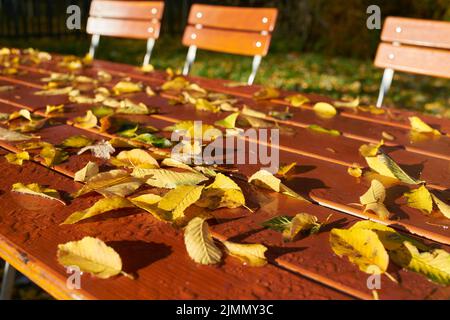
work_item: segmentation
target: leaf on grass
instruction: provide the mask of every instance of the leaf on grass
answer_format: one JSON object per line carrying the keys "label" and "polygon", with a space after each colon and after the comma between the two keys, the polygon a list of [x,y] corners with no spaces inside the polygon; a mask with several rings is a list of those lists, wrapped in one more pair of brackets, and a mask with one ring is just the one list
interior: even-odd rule
{"label": "leaf on grass", "polygon": [[339,136],[342,134],[337,130],[331,129],[327,129],[322,127],[318,125],[312,124],[314,125],[310,125],[306,128],[315,132],[328,134],[334,136]]}
{"label": "leaf on grass", "polygon": [[200,199],[204,186],[188,186],[182,185],[168,192],[159,202],[158,207],[163,210],[172,212],[172,218],[174,221],[180,219],[184,217],[184,211],[190,206]]}
{"label": "leaf on grass", "polygon": [[102,241],[98,239],[90,237],[85,237],[79,241],[73,241],[58,245],[57,259],[59,263],[66,267],[74,266],[78,266],[81,271],[90,273],[95,276],[104,279],[106,279],[121,273],[122,271],[122,262],[120,257],[115,250],[108,246]]}
{"label": "leaf on grass", "polygon": [[446,218],[450,219],[450,206],[441,200],[433,194],[431,194],[434,201],[439,210]]}
{"label": "leaf on grass", "polygon": [[371,181],[371,186],[365,194],[360,197],[360,203],[365,206],[364,212],[371,211],[375,213],[382,219],[389,219],[389,212],[383,203],[386,197],[385,188],[382,183],[375,179]]}
{"label": "leaf on grass", "polygon": [[61,142],[60,146],[68,148],[82,148],[91,145],[93,142],[93,140],[83,135],[74,135],[76,136],[71,136],[65,139]]}
{"label": "leaf on grass", "polygon": [[172,171],[164,169],[152,169],[134,168],[132,175],[138,178],[145,179],[147,184],[154,187],[160,188],[164,188],[173,189],[181,185],[188,185],[192,186],[197,185],[202,182],[208,180],[208,178],[201,174],[196,172],[182,172]]}
{"label": "leaf on grass", "polygon": [[139,168],[159,168],[158,162],[147,152],[143,150],[139,149],[134,149],[127,151],[123,151],[118,154],[116,158],[111,158],[111,163],[117,166],[122,166],[132,168],[138,167]]}
{"label": "leaf on grass", "polygon": [[133,204],[128,200],[122,197],[116,196],[108,198],[103,198],[97,201],[94,205],[87,209],[81,211],[77,211],[73,213],[62,223],[63,225],[68,224],[74,224],[80,221],[111,211],[124,208],[128,208],[133,207]]}
{"label": "leaf on grass", "polygon": [[425,212],[429,214],[432,212],[433,208],[433,199],[431,194],[427,189],[426,187],[422,185],[418,188],[410,191],[411,192],[404,193],[404,195],[407,199],[407,205],[410,207],[418,209]]}
{"label": "leaf on grass", "polygon": [[30,160],[30,156],[28,152],[27,151],[23,151],[19,153],[10,153],[6,155],[5,156],[5,157],[8,162],[9,163],[22,166],[24,160]]}
{"label": "leaf on grass", "polygon": [[254,93],[253,98],[256,100],[266,100],[278,98],[280,96],[280,92],[277,89],[269,87],[265,87],[258,91],[259,92]]}
{"label": "leaf on grass", "polygon": [[125,170],[109,170],[111,171],[96,174],[90,178],[87,182],[79,191],[75,193],[74,197],[78,197],[87,193],[95,191],[101,194],[106,197],[110,197],[119,196],[124,197],[132,193],[138,189],[142,184],[142,180],[132,176]]}
{"label": "leaf on grass", "polygon": [[89,161],[84,167],[75,173],[74,177],[74,181],[86,182],[88,180],[92,177],[99,173],[99,169],[98,165],[94,162]]}
{"label": "leaf on grass", "polygon": [[126,93],[131,93],[138,92],[142,91],[143,87],[141,83],[134,83],[130,81],[128,81],[122,80],[124,81],[119,81],[112,89],[112,90],[115,95],[118,95]]}
{"label": "leaf on grass", "polygon": [[198,217],[194,217],[188,224],[185,229],[184,234],[184,238],[187,251],[192,260],[200,264],[207,265],[216,264],[220,262],[222,257],[222,253],[219,248],[215,245],[214,241],[210,235],[208,225],[204,218]]}
{"label": "leaf on grass", "polygon": [[416,247],[407,241],[406,240],[401,248],[391,252],[391,257],[394,262],[400,266],[409,270],[422,274],[432,281],[439,284],[446,286],[450,285],[450,254],[442,249],[435,249],[429,252],[424,252],[420,253]]}
{"label": "leaf on grass", "polygon": [[26,135],[0,127],[0,140],[7,141],[23,141],[32,139],[33,137]]}
{"label": "leaf on grass", "polygon": [[48,105],[46,106],[45,115],[47,115],[55,113],[63,113],[64,111],[64,104],[59,104],[61,105]]}
{"label": "leaf on grass", "polygon": [[228,129],[234,129],[236,126],[236,121],[240,113],[239,112],[235,112],[223,119],[215,122],[214,125]]}
{"label": "leaf on grass", "polygon": [[263,266],[267,264],[267,260],[265,256],[265,252],[267,251],[267,247],[261,244],[243,244],[235,243],[228,241],[222,241],[229,255],[236,257],[242,261],[243,261],[245,265],[248,265],[252,267],[259,267]]}
{"label": "leaf on grass", "polygon": [[308,98],[303,95],[299,94],[294,94],[296,95],[292,95],[285,98],[284,100],[290,103],[291,106],[296,107],[300,107],[306,103],[310,102],[309,98]]}
{"label": "leaf on grass", "polygon": [[40,155],[44,160],[45,164],[49,167],[60,164],[69,158],[69,154],[61,149],[57,148],[50,144],[45,144],[40,153]]}
{"label": "leaf on grass", "polygon": [[90,150],[94,157],[107,160],[111,158],[111,154],[115,152],[115,150],[113,146],[107,141],[101,141],[94,145],[87,146],[78,151],[77,155],[79,155],[89,150]]}
{"label": "leaf on grass", "polygon": [[237,208],[245,205],[245,199],[241,189],[233,180],[220,173],[216,175],[214,182],[205,188],[202,195],[201,199],[197,202],[197,206],[206,207],[210,209],[215,209],[224,207],[229,208]]}
{"label": "leaf on grass", "polygon": [[77,117],[74,119],[74,123],[80,127],[83,128],[87,129],[96,127],[98,122],[98,120],[91,110],[88,110],[85,116],[83,117]]}
{"label": "leaf on grass", "polygon": [[368,273],[373,274],[373,266],[378,267],[380,273],[386,272],[389,261],[389,257],[382,243],[377,235],[374,231],[363,229],[351,229],[347,230],[339,229],[333,229],[330,234],[330,242],[333,252],[340,257],[347,256],[350,261],[358,266],[361,271]]}
{"label": "leaf on grass", "polygon": [[260,170],[252,175],[248,180],[249,183],[252,183],[260,187],[277,192],[280,192],[280,188],[281,180],[277,178],[271,173],[266,170],[262,169],[264,170]]}
{"label": "leaf on grass", "polygon": [[333,117],[337,114],[337,110],[330,104],[322,102],[319,102],[314,105],[313,109],[316,114],[317,115],[322,118],[328,119]]}
{"label": "leaf on grass", "polygon": [[415,117],[409,117],[409,119],[412,131],[414,131],[420,133],[431,133],[435,135],[441,135],[441,134],[438,130],[434,129],[427,124],[419,118],[414,116]]}
{"label": "leaf on grass", "polygon": [[26,186],[25,184],[18,182],[20,183],[14,183],[12,187],[12,191],[20,193],[33,195],[41,197],[52,200],[55,200],[65,205],[65,202],[61,200],[60,196],[58,191],[54,189],[44,187],[36,183],[27,184]]}

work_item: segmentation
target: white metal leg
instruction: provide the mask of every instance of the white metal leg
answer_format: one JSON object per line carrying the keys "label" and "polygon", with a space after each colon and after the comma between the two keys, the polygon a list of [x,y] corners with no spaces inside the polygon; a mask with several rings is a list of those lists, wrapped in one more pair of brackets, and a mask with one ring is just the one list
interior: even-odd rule
{"label": "white metal leg", "polygon": [[96,34],[92,35],[90,47],[89,51],[89,55],[93,58],[94,58],[96,49],[97,49],[100,39],[100,35]]}
{"label": "white metal leg", "polygon": [[155,39],[151,38],[147,40],[146,53],[146,54],[143,61],[143,66],[149,65],[152,54],[152,53],[155,43]]}
{"label": "white metal leg", "polygon": [[376,106],[381,109],[383,102],[384,98],[390,88],[393,78],[394,74],[394,70],[389,68],[388,68],[384,70],[384,72],[383,77],[381,82],[379,94]]}
{"label": "white metal leg", "polygon": [[191,47],[190,45],[188,52],[183,70],[183,75],[186,76],[189,74],[191,67],[194,62],[196,57],[197,47],[192,45]]}
{"label": "white metal leg", "polygon": [[7,262],[5,262],[1,289],[0,296],[0,300],[11,300],[15,281],[16,271],[14,267],[12,266]]}
{"label": "white metal leg", "polygon": [[252,85],[256,77],[256,75],[262,60],[262,57],[258,55],[256,55],[253,60],[252,65],[252,71],[249,77],[248,81],[248,85]]}

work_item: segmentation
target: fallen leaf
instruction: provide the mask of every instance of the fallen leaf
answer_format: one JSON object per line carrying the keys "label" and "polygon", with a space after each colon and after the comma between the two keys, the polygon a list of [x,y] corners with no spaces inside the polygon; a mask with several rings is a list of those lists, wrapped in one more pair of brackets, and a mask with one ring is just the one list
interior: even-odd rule
{"label": "fallen leaf", "polygon": [[97,126],[98,120],[91,110],[88,110],[85,116],[83,117],[77,117],[74,119],[74,123],[78,126],[86,129],[93,128]]}
{"label": "fallen leaf", "polygon": [[161,196],[154,194],[145,194],[132,198],[128,198],[134,205],[150,213],[157,219],[161,221],[168,222],[172,222],[172,213],[168,211],[163,210],[158,207],[158,202],[162,199]]}
{"label": "fallen leaf", "polygon": [[432,212],[433,208],[433,201],[431,193],[428,191],[426,187],[422,185],[418,188],[410,191],[411,192],[404,193],[404,195],[407,199],[407,205],[410,207],[418,209],[425,212],[429,214]]}
{"label": "fallen leaf", "polygon": [[384,203],[386,196],[385,188],[382,183],[375,179],[371,181],[371,186],[365,194],[360,197],[360,203],[365,206],[364,212],[371,211],[375,213],[382,219],[389,219],[389,212],[385,206]]}
{"label": "fallen leaf", "polygon": [[41,197],[52,200],[55,200],[65,205],[66,205],[64,201],[61,200],[60,196],[58,191],[54,189],[44,187],[36,183],[33,183],[25,185],[24,184],[19,182],[20,183],[14,183],[12,187],[12,191],[20,193],[33,195]]}
{"label": "fallen leaf", "polygon": [[318,125],[312,124],[314,125],[310,125],[306,128],[315,132],[328,134],[334,136],[339,136],[342,134],[337,130],[331,129],[327,129],[322,127]]}
{"label": "fallen leaf", "polygon": [[306,103],[310,102],[309,98],[308,98],[303,95],[299,94],[294,94],[296,95],[292,95],[285,98],[284,100],[290,103],[291,106],[296,107],[300,107]]}
{"label": "fallen leaf", "polygon": [[28,152],[26,151],[22,151],[24,152],[16,153],[10,153],[6,155],[5,156],[5,157],[8,162],[9,163],[22,166],[24,160],[30,160],[30,156]]}
{"label": "fallen leaf", "polygon": [[88,180],[92,177],[99,173],[99,169],[98,165],[94,162],[89,161],[84,167],[75,173],[74,177],[74,181],[86,182]]}
{"label": "fallen leaf", "polygon": [[235,112],[223,119],[215,122],[214,125],[228,129],[232,129],[236,127],[236,121],[240,113],[239,112]]}
{"label": "fallen leaf", "polygon": [[144,65],[139,68],[142,72],[147,73],[153,72],[155,70],[154,66],[150,64],[145,64],[147,65]]}
{"label": "fallen leaf", "polygon": [[382,147],[384,144],[384,140],[382,140],[377,144],[372,144],[374,143],[360,145],[359,152],[363,157],[374,157],[378,155],[380,147]]}
{"label": "fallen leaf", "polygon": [[250,117],[259,118],[265,118],[267,117],[265,113],[254,110],[250,108],[246,105],[244,105],[241,112],[242,112],[242,114]]}
{"label": "fallen leaf", "polygon": [[204,189],[202,196],[196,204],[201,207],[206,207],[210,209],[215,209],[224,207],[229,208],[237,208],[241,206],[245,206],[245,199],[241,189],[233,180],[220,173],[215,176],[215,181]]}
{"label": "fallen leaf", "polygon": [[280,96],[280,92],[277,89],[269,87],[265,87],[258,91],[259,92],[254,93],[253,98],[256,100],[266,100],[278,98]]}
{"label": "fallen leaf", "polygon": [[120,256],[112,248],[107,246],[104,242],[98,239],[90,237],[85,237],[79,241],[73,241],[58,245],[57,259],[59,263],[66,267],[77,266],[83,272],[87,272],[102,279],[106,279],[121,273],[122,271],[122,262]]}
{"label": "fallen leaf", "polygon": [[69,94],[69,92],[71,92],[73,88],[71,87],[63,87],[65,88],[60,88],[44,90],[34,92],[34,95],[46,96],[63,95]]}
{"label": "fallen leaf", "polygon": [[288,175],[288,173],[294,169],[297,165],[296,161],[291,163],[280,167],[277,173],[277,175],[284,177]]}
{"label": "fallen leaf", "polygon": [[116,109],[116,113],[121,114],[137,114],[144,115],[152,113],[156,113],[154,112],[150,112],[150,110],[143,102],[135,103],[129,99],[125,99],[121,101],[119,105]]}
{"label": "fallen leaf", "polygon": [[347,169],[348,174],[356,178],[357,178],[361,177],[362,173],[362,169],[360,168],[358,164],[353,164],[352,166]]}
{"label": "fallen leaf", "polygon": [[360,102],[360,98],[358,97],[352,100],[346,101],[336,101],[333,103],[335,107],[340,108],[356,108],[359,106]]}
{"label": "fallen leaf", "polygon": [[235,243],[228,241],[222,241],[223,244],[230,255],[236,257],[242,261],[247,265],[254,267],[259,267],[263,266],[267,264],[267,260],[265,256],[265,252],[267,251],[267,247],[261,244],[243,244]]}
{"label": "fallen leaf", "polygon": [[0,140],[9,141],[20,141],[29,140],[33,138],[33,137],[26,135],[13,131],[6,129],[0,127]]}
{"label": "fallen leaf", "polygon": [[322,118],[328,119],[334,117],[337,113],[336,109],[330,104],[322,102],[319,102],[314,105],[313,109],[316,114],[317,115]]}
{"label": "fallen leaf", "polygon": [[138,167],[139,168],[159,168],[158,162],[147,152],[143,150],[139,149],[134,149],[127,151],[123,151],[118,154],[116,158],[111,158],[111,163],[117,166],[122,166],[132,168]]}
{"label": "fallen leaf", "polygon": [[115,152],[115,150],[113,146],[107,141],[101,141],[94,145],[87,146],[78,151],[77,155],[79,155],[89,150],[90,150],[94,157],[107,160],[111,158],[111,154]]}
{"label": "fallen leaf", "polygon": [[433,194],[431,194],[434,201],[439,210],[446,218],[450,219],[450,206],[441,200]]}
{"label": "fallen leaf", "polygon": [[46,106],[45,115],[47,115],[55,113],[63,113],[64,111],[64,104],[60,104],[62,105],[48,105]]}
{"label": "fallen leaf", "polygon": [[201,174],[196,172],[180,172],[163,169],[152,169],[134,168],[132,175],[138,178],[145,179],[147,184],[154,187],[163,188],[173,189],[181,185],[191,185],[189,186],[197,185],[202,182],[208,180],[208,178]]}
{"label": "fallen leaf", "polygon": [[271,190],[276,192],[280,192],[280,188],[281,180],[277,178],[271,173],[266,170],[259,170],[259,171],[253,174],[248,180],[249,183],[252,183],[260,187]]}
{"label": "fallen leaf", "polygon": [[112,90],[115,95],[118,95],[126,93],[131,93],[138,92],[142,91],[143,87],[141,83],[134,83],[130,81],[128,81],[122,80],[124,81],[120,81],[116,84],[113,86]]}
{"label": "fallen leaf", "polygon": [[431,133],[435,135],[441,135],[441,134],[438,130],[434,129],[427,124],[422,120],[420,118],[413,116],[415,117],[409,117],[409,119],[412,130],[413,131],[420,133]]}
{"label": "fallen leaf", "polygon": [[222,257],[222,254],[219,248],[215,245],[213,240],[209,232],[208,225],[204,218],[198,217],[194,217],[188,224],[185,229],[184,234],[184,238],[187,251],[192,260],[200,264],[207,265],[216,264],[220,262]]}
{"label": "fallen leaf", "polygon": [[158,207],[163,210],[172,212],[172,219],[175,221],[184,217],[184,211],[190,206],[200,199],[204,186],[188,186],[182,185],[168,192],[158,203]]}
{"label": "fallen leaf", "polygon": [[74,224],[78,222],[101,214],[107,212],[119,209],[133,207],[133,204],[128,200],[122,197],[116,196],[108,198],[103,198],[97,201],[94,205],[87,209],[81,211],[77,211],[73,213],[62,223],[63,225],[68,224]]}
{"label": "fallen leaf", "polygon": [[83,135],[74,135],[76,136],[71,136],[65,139],[61,142],[60,146],[68,148],[82,148],[91,145],[93,142],[93,140]]}
{"label": "fallen leaf", "polygon": [[394,141],[395,139],[395,137],[387,132],[383,131],[382,134],[383,139],[390,141]]}
{"label": "fallen leaf", "polygon": [[40,153],[40,155],[44,160],[45,163],[47,167],[49,167],[60,164],[69,158],[69,154],[61,149],[57,148],[50,144],[45,144]]}

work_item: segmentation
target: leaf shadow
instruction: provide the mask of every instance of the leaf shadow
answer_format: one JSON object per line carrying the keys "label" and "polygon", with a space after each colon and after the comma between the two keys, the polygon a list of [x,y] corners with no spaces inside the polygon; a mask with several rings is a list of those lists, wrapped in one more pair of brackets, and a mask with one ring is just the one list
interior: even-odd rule
{"label": "leaf shadow", "polygon": [[136,276],[137,271],[149,265],[170,255],[172,251],[171,247],[165,244],[161,243],[138,241],[125,240],[121,241],[113,241],[107,242],[107,245],[112,247],[121,257],[123,264],[123,271],[132,274]]}
{"label": "leaf shadow", "polygon": [[316,189],[329,189],[329,187],[325,185],[326,184],[322,181],[318,179],[302,177],[293,177],[285,181],[285,185],[296,192],[301,195],[309,195],[310,192]]}
{"label": "leaf shadow", "polygon": [[403,185],[396,185],[392,187],[391,187],[386,190],[386,196],[385,203],[387,208],[392,215],[390,218],[391,220],[404,219],[408,219],[409,215],[404,211],[403,211],[399,205],[395,203],[395,200],[401,197],[404,193],[409,191],[409,188]]}

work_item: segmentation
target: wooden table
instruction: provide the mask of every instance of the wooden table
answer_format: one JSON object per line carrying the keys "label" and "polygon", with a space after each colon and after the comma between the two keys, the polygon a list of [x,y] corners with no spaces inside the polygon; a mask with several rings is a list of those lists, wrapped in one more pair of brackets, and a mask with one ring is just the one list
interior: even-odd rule
{"label": "wooden table", "polygon": [[[243,266],[238,260],[228,257],[217,267],[196,265],[186,254],[182,232],[138,209],[121,210],[74,225],[60,226],[61,222],[74,211],[88,207],[101,197],[93,194],[72,200],[65,206],[34,198],[25,202],[27,196],[10,193],[11,185],[16,182],[44,184],[69,195],[81,186],[72,180],[73,175],[89,161],[100,161],[89,154],[71,154],[69,160],[48,170],[37,156],[22,166],[10,165],[3,156],[9,152],[18,152],[17,143],[0,141],[0,204],[0,256],[56,298],[61,299],[372,299],[372,294],[366,284],[367,276],[345,259],[334,255],[329,244],[329,232],[334,227],[344,228],[364,219],[373,219],[413,234],[449,251],[450,233],[447,228],[431,223],[417,210],[407,207],[402,203],[387,203],[393,220],[385,222],[353,205],[371,184],[365,178],[357,179],[347,174],[348,167],[355,163],[366,166],[358,151],[360,144],[379,141],[383,131],[395,137],[394,141],[387,141],[385,151],[413,176],[420,176],[446,200],[450,186],[450,121],[422,115],[421,118],[444,133],[439,139],[414,143],[410,142],[408,118],[416,113],[392,109],[382,114],[359,111],[341,111],[333,119],[320,119],[312,110],[313,103],[331,99],[315,95],[307,95],[312,102],[289,110],[294,114],[290,120],[276,121],[290,133],[281,135],[279,149],[281,163],[298,162],[298,170],[286,183],[291,189],[312,200],[311,204],[272,193],[267,194],[268,203],[252,214],[246,209],[221,209],[216,212],[216,222],[211,226],[214,237],[246,243],[262,243],[268,247],[268,266],[257,268]],[[66,112],[37,132],[41,140],[55,144],[72,135],[83,134],[96,140],[108,139],[112,135],[95,129],[82,129],[73,125],[73,118],[84,115],[91,105],[70,104],[66,96],[37,96],[32,93],[43,88],[42,78],[53,72],[68,72],[57,65],[62,58],[55,55],[52,61],[37,65],[21,66],[19,75],[0,76],[0,85],[14,85],[14,90],[0,93],[0,112],[13,112],[23,108],[44,116],[46,104],[65,104]],[[144,74],[135,67],[103,61],[94,61],[92,65],[77,72],[91,77],[102,69],[113,75],[112,80],[104,85],[109,88],[126,76],[153,88],[158,94],[152,97],[139,93],[125,95],[131,100],[160,108],[160,114],[144,116],[128,116],[134,121],[161,129],[181,120],[200,120],[210,124],[230,113],[214,114],[197,110],[191,105],[171,105],[175,92],[161,92],[157,89],[166,81],[167,75],[159,71]],[[56,260],[57,244],[80,239],[85,236],[94,236],[103,240],[120,254],[124,263],[124,271],[138,275],[135,280],[120,276],[103,281],[83,274],[81,289],[68,289],[66,285],[67,272]],[[420,275],[391,266],[389,272],[401,281],[397,284],[384,278],[380,299],[403,299],[450,298],[450,290],[430,282]],[[278,233],[261,227],[260,223],[276,215],[293,215],[307,211],[322,220],[333,214],[329,223],[319,234],[285,244]],[[295,93],[282,90],[280,98],[262,102],[253,101],[253,94],[262,88],[255,86],[229,86],[226,81],[188,77],[189,81],[211,91],[229,94],[237,99],[237,106],[247,105],[258,111],[283,111],[286,107],[285,97]],[[313,123],[343,133],[338,137],[312,132],[306,128]],[[239,172],[248,176],[257,171],[259,166],[237,165]]]}

